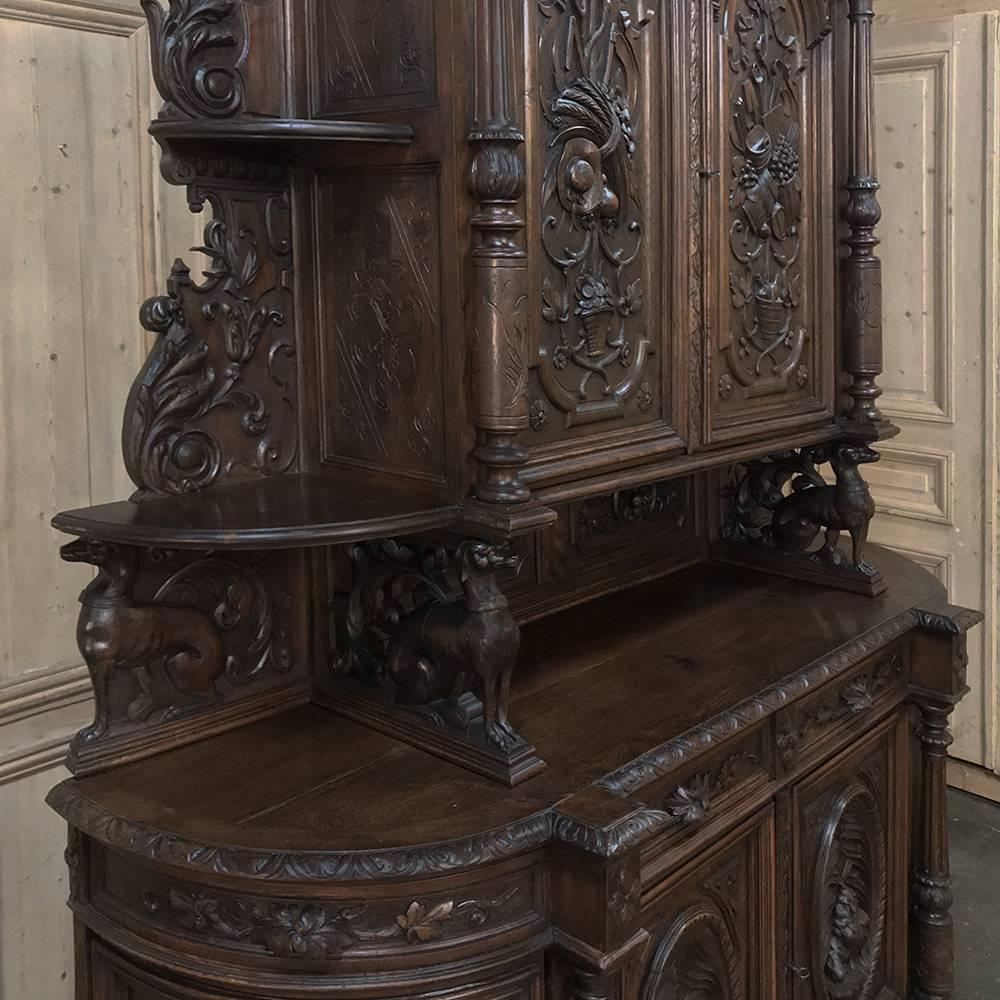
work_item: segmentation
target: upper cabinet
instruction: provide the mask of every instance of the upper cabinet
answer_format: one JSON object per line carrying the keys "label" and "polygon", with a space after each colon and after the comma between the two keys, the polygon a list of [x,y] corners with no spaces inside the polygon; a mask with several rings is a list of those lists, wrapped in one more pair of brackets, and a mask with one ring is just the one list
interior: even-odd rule
{"label": "upper cabinet", "polygon": [[831,41],[823,39],[827,23],[813,12],[821,4],[772,0],[727,0],[712,18],[708,118],[703,176],[710,187],[706,269],[708,298],[704,424],[705,440],[713,445],[778,431],[832,416],[835,333],[836,181],[833,172]]}

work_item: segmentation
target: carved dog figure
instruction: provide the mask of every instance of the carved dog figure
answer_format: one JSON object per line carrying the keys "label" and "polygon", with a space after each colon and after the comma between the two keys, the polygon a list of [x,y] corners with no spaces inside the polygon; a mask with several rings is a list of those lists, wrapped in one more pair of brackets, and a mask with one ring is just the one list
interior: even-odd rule
{"label": "carved dog figure", "polygon": [[[214,694],[216,681],[225,673],[226,657],[221,633],[209,617],[196,609],[156,605],[137,605],[133,598],[133,588],[138,568],[137,552],[128,547],[81,539],[62,547],[62,559],[97,566],[98,575],[80,596],[82,607],[77,630],[78,645],[92,677],[96,700],[96,722],[80,735],[88,743],[107,735],[111,722],[110,683],[114,672],[140,669],[163,657],[168,678],[179,692],[202,697]],[[141,695],[129,705],[128,716],[137,721],[152,708],[148,695]]]}
{"label": "carved dog figure", "polygon": [[834,450],[830,461],[836,475],[836,485],[807,487],[794,492],[780,502],[775,510],[771,528],[771,537],[777,548],[784,553],[799,553],[807,551],[821,530],[826,529],[825,544],[816,556],[836,565],[841,559],[837,546],[841,533],[846,531],[851,535],[853,546],[853,563],[857,569],[865,571],[864,557],[870,523],[875,514],[875,504],[867,484],[861,476],[859,466],[879,461],[879,454],[863,444],[841,443]]}
{"label": "carved dog figure", "polygon": [[484,723],[488,738],[502,749],[508,749],[520,740],[508,721],[511,680],[520,645],[520,631],[496,582],[495,570],[518,567],[519,559],[506,548],[468,541],[458,548],[458,561],[464,599],[450,603],[431,603],[412,612],[393,632],[387,648],[387,671],[395,686],[397,703],[410,706],[425,705],[460,695],[476,683],[481,689],[484,707]]}

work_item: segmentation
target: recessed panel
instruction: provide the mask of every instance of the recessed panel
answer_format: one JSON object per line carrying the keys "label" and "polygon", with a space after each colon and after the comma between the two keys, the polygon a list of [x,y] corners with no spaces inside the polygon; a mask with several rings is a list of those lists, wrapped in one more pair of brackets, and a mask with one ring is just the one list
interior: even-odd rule
{"label": "recessed panel", "polygon": [[410,107],[430,102],[436,95],[434,11],[438,4],[429,0],[315,0],[316,46],[314,56],[318,82],[318,106],[315,113],[320,117],[346,110],[357,111],[372,107],[383,109],[387,106]]}
{"label": "recessed panel", "polygon": [[949,70],[949,54],[933,52],[884,59],[877,65],[876,92],[879,116],[879,173],[884,185],[880,196],[884,217],[880,229],[887,272],[884,287],[885,372],[880,381],[885,393],[880,405],[889,416],[940,422],[951,421],[951,337],[948,313],[952,281],[947,243],[949,115],[947,77]]}
{"label": "recessed panel", "polygon": [[443,479],[445,415],[441,385],[444,378],[439,269],[439,214],[437,176],[429,171],[372,171],[362,176],[330,174],[318,178],[318,244],[320,248],[322,389],[325,427],[324,459],[438,482]]}

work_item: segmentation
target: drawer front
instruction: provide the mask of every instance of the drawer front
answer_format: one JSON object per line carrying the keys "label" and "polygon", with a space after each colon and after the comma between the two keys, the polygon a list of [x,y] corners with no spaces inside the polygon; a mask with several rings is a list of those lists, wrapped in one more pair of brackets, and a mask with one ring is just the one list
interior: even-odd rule
{"label": "drawer front", "polygon": [[773,814],[769,806],[750,824],[724,838],[712,851],[651,890],[644,899],[644,925],[650,933],[651,944],[635,994],[643,1000],[689,1000],[694,997],[727,1000],[772,1000],[774,977],[773,913],[775,904],[773,871],[774,863]]}
{"label": "drawer front", "polygon": [[900,702],[906,696],[909,673],[908,649],[906,643],[898,643],[870,657],[842,679],[779,714],[776,719],[776,744],[779,761],[787,773],[818,761],[835,750],[836,744],[852,736],[859,736],[871,725],[872,719]]}

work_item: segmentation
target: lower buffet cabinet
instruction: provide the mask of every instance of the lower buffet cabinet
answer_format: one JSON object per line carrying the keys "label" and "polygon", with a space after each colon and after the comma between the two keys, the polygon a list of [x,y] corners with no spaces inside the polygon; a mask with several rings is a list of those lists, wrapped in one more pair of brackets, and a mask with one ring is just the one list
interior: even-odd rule
{"label": "lower buffet cabinet", "polygon": [[[640,923],[648,934],[647,943],[622,971],[624,996],[652,1000],[843,1000],[847,998],[903,999],[906,987],[907,853],[888,847],[907,843],[911,815],[908,774],[912,771],[913,718],[909,712],[892,716],[874,732],[756,810],[750,818],[721,837],[688,864],[642,891]],[[230,1000],[235,997],[340,996],[340,989],[284,993],[204,990],[169,983],[93,938],[87,946],[95,1000]],[[251,938],[250,929],[238,926],[240,907],[197,893],[186,899],[176,890],[166,890],[168,905],[189,910],[188,927],[195,932],[211,929],[237,940]],[[541,955],[493,981],[454,990],[464,1000],[535,1000],[544,993]],[[311,934],[328,932],[305,909],[285,914],[288,935],[300,934],[305,948]],[[598,979],[577,975],[568,995],[588,1000],[603,996]],[[155,891],[146,890],[145,908],[156,912]],[[519,874],[509,874],[507,884],[519,888]]]}
{"label": "lower buffet cabinet", "polygon": [[[813,589],[731,568],[703,568],[606,601],[603,609],[629,639],[610,657],[584,607],[526,630],[525,700],[518,707],[526,729],[549,763],[546,771],[510,789],[313,704],[55,788],[48,799],[70,826],[71,905],[76,915],[78,1000],[646,1000],[950,1000],[952,973],[946,798],[948,718],[966,688],[966,634],[980,616],[946,604],[940,586],[906,560],[881,554],[894,579],[893,595],[876,600],[844,594],[817,611]],[[760,629],[768,615],[788,627]]]}

